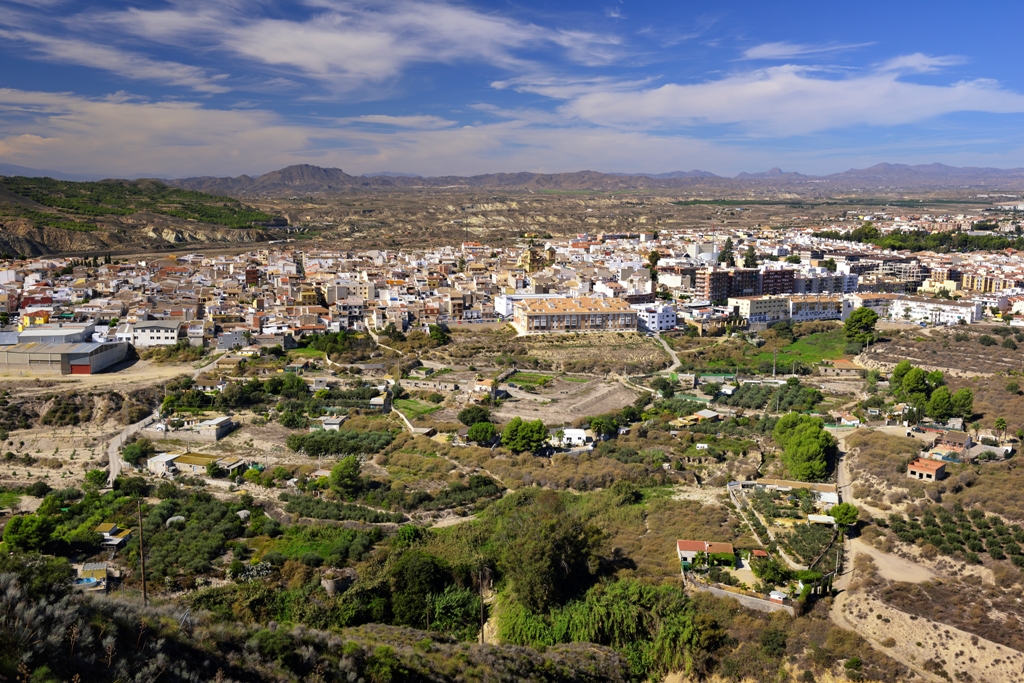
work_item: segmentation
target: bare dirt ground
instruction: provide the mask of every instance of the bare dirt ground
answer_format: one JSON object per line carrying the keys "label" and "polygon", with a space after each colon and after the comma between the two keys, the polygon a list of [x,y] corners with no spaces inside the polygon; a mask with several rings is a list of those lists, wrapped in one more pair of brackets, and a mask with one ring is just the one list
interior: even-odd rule
{"label": "bare dirt ground", "polygon": [[874,646],[900,662],[912,668],[926,680],[936,682],[954,680],[981,683],[1003,683],[1024,680],[1024,654],[948,625],[901,612],[867,595],[857,593],[843,592],[837,596],[832,606],[832,617],[837,623],[858,633]]}
{"label": "bare dirt ground", "polygon": [[586,384],[557,381],[535,394],[512,390],[513,398],[504,402],[493,414],[503,422],[519,416],[525,419],[540,419],[549,425],[567,425],[579,418],[601,414],[620,409],[636,400],[637,393],[617,382],[607,381],[593,381]]}
{"label": "bare dirt ground", "polygon": [[[1024,364],[1024,344],[1019,344],[1017,349],[1004,348],[1001,344],[1003,338],[993,333],[994,326],[957,326],[953,328],[919,328],[894,332],[888,340],[869,347],[854,360],[866,367],[886,370],[903,360],[908,360],[916,366],[929,370],[939,369],[950,376],[959,377],[983,376],[1018,369]],[[984,347],[978,340],[985,335],[992,336],[998,344]],[[955,339],[955,334],[967,334],[968,338],[959,342]]]}
{"label": "bare dirt ground", "polygon": [[724,492],[723,487],[705,488],[698,488],[686,486],[677,486],[673,489],[672,500],[690,500],[697,501],[705,505],[721,505],[728,502],[728,494]]}
{"label": "bare dirt ground", "polygon": [[917,583],[931,580],[936,576],[935,572],[919,563],[878,550],[858,538],[851,541],[851,547],[852,551],[850,561],[855,561],[856,554],[866,554],[874,561],[879,575],[888,580]]}
{"label": "bare dirt ground", "polygon": [[0,384],[15,386],[24,392],[34,392],[33,383],[39,383],[38,393],[49,391],[65,391],[75,389],[91,391],[106,389],[122,390],[139,388],[180,376],[193,374],[196,369],[192,365],[170,363],[162,364],[140,360],[115,372],[106,372],[94,375],[63,376],[50,373],[0,373]]}

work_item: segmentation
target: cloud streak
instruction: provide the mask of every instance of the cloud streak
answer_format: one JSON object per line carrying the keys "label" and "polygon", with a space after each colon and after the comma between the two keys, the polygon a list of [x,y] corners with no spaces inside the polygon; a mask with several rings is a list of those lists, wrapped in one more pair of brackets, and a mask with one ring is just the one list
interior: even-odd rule
{"label": "cloud streak", "polygon": [[747,49],[743,53],[742,58],[748,60],[786,60],[808,56],[825,54],[856,49],[869,46],[874,43],[838,44],[803,44],[784,42],[776,42],[764,43]]}
{"label": "cloud streak", "polygon": [[[1010,91],[989,80],[962,81],[946,85],[929,85],[900,80],[900,69],[891,68],[837,78],[827,78],[820,71],[788,65],[731,75],[717,80],[694,84],[671,84],[628,92],[590,92],[573,98],[561,107],[561,112],[569,117],[601,126],[680,128],[710,125],[729,125],[755,135],[796,136],[853,126],[894,126],[923,121],[954,112],[1024,113],[1024,95]],[[925,63],[912,55],[906,64]]]}
{"label": "cloud streak", "polygon": [[147,80],[169,85],[179,86],[203,93],[225,93],[230,89],[222,84],[227,75],[209,75],[205,69],[175,62],[155,60],[139,54],[109,46],[101,45],[71,38],[57,38],[29,31],[0,29],[0,38],[27,45],[37,54],[48,61],[100,69],[131,80]]}

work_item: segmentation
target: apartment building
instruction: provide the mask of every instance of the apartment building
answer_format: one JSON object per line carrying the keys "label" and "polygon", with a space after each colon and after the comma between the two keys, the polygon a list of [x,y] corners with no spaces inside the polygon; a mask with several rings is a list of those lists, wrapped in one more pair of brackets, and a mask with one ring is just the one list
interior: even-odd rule
{"label": "apartment building", "polygon": [[667,305],[659,306],[655,306],[640,304],[635,304],[630,307],[637,311],[639,328],[645,331],[656,332],[670,330],[676,327],[677,323],[677,317],[675,309]]}
{"label": "apartment building", "polygon": [[850,304],[846,302],[842,294],[824,294],[820,295],[793,295],[790,299],[790,316],[793,322],[801,322],[821,320],[842,320],[844,316],[844,309],[849,308]]}
{"label": "apartment building", "polygon": [[809,268],[795,275],[792,292],[800,294],[849,293],[856,292],[858,288],[858,275],[832,272],[824,268]]}
{"label": "apartment building", "polygon": [[760,294],[765,295],[776,295],[794,293],[796,271],[792,268],[771,267],[761,266],[761,281]]}
{"label": "apartment building", "polygon": [[983,320],[982,304],[978,302],[965,302],[905,296],[901,296],[892,300],[889,310],[889,317],[894,320],[905,320],[909,322],[928,323],[937,325],[970,324]]}
{"label": "apartment building", "polygon": [[749,268],[727,268],[711,267],[697,270],[695,276],[694,289],[698,296],[713,302],[727,300],[730,296],[737,297],[757,295],[761,289],[761,272],[757,269]]}
{"label": "apartment building", "polygon": [[592,332],[637,330],[638,313],[625,301],[620,299],[601,299],[586,297],[573,299],[566,298],[522,301],[515,304],[512,325],[522,334],[561,332]]}
{"label": "apartment building", "polygon": [[860,292],[849,296],[847,298],[851,305],[851,310],[862,307],[867,307],[872,309],[881,319],[889,316],[891,303],[901,295],[896,294]]}
{"label": "apartment building", "polygon": [[759,296],[757,297],[730,297],[727,302],[729,307],[739,316],[746,319],[750,324],[773,324],[790,318],[790,298],[785,296]]}

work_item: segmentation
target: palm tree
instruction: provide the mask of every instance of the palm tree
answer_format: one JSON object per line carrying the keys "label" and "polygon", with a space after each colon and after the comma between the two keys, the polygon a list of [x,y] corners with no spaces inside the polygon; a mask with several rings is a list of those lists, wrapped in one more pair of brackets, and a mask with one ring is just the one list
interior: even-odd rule
{"label": "palm tree", "polygon": [[970,424],[970,428],[974,431],[974,436],[975,442],[978,438],[978,434],[980,429],[980,423],[976,421]]}
{"label": "palm tree", "polygon": [[1000,417],[995,420],[994,425],[995,429],[1002,434],[1002,440],[1005,440],[1005,434],[1007,427],[1007,423],[1005,419]]}

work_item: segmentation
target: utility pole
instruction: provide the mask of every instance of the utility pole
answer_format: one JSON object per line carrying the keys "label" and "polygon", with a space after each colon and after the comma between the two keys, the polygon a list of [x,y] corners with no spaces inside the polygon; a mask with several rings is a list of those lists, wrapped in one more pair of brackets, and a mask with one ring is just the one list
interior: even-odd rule
{"label": "utility pole", "polygon": [[143,602],[145,607],[148,605],[148,598],[145,571],[144,548],[144,542],[141,505],[141,498],[137,500],[138,508],[139,532],[139,551],[142,580]]}
{"label": "utility pole", "polygon": [[485,612],[484,607],[483,584],[484,577],[483,564],[481,563],[479,571],[479,581],[478,579],[479,586],[480,608],[480,640],[481,644],[485,644],[485,635],[484,631],[485,625],[485,617],[484,619]]}
{"label": "utility pole", "polygon": [[776,375],[777,363],[777,355],[778,351],[779,350],[775,349],[773,355],[773,379]]}

